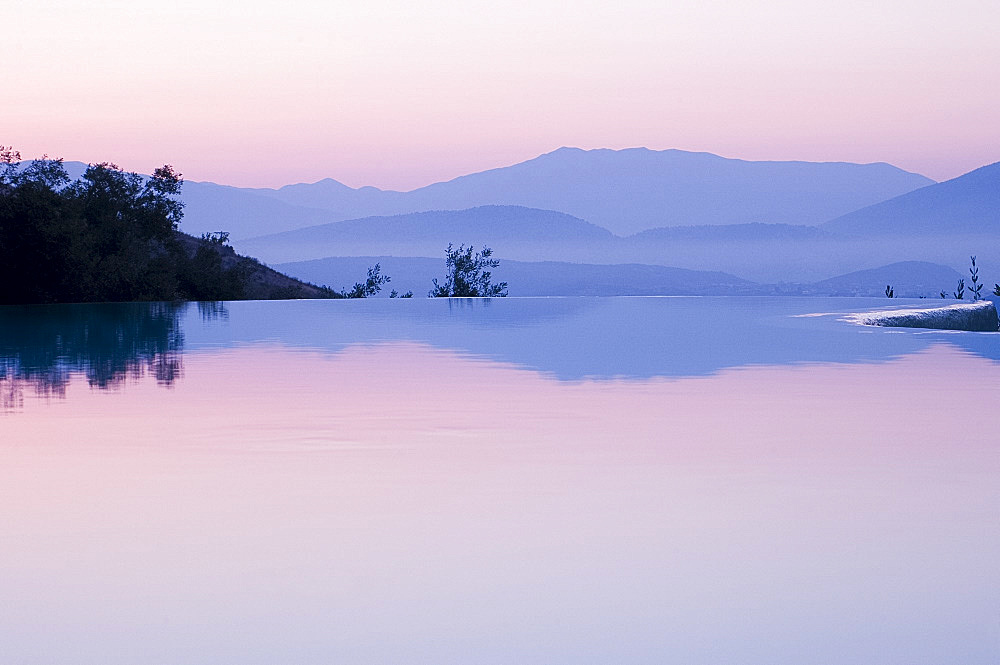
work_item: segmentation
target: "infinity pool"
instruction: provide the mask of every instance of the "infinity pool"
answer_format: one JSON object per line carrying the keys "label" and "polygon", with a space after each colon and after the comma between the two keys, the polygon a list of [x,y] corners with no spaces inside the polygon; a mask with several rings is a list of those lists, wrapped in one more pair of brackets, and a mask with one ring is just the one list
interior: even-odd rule
{"label": "infinity pool", "polygon": [[311,301],[0,308],[0,663],[527,663],[996,664],[1000,655],[1000,450],[1000,334],[862,328],[841,320],[846,313],[884,307],[886,300],[769,297]]}

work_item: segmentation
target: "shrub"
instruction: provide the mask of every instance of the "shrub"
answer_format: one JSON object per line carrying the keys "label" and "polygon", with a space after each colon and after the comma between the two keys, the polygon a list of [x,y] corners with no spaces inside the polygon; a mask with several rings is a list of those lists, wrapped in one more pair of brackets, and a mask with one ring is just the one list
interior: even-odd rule
{"label": "shrub", "polygon": [[493,285],[491,269],[499,266],[499,261],[491,258],[493,249],[486,247],[476,254],[472,245],[466,248],[462,244],[456,250],[450,242],[446,251],[446,259],[447,275],[443,284],[439,284],[437,279],[433,279],[433,287],[429,293],[429,297],[506,297],[508,284],[504,281]]}

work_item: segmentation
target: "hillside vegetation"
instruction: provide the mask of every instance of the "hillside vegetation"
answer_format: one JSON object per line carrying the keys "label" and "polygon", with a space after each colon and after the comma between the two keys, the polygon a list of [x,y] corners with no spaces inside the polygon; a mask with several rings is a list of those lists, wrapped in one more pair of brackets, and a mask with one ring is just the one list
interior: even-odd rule
{"label": "hillside vegetation", "polygon": [[0,148],[0,304],[123,301],[275,299],[305,297],[340,297],[333,290],[306,284],[265,267],[254,259],[238,256],[222,234],[199,239],[179,232],[183,206],[177,198],[183,181],[170,165],[157,169],[150,178],[127,172],[109,163],[90,165],[79,179],[72,182],[61,161],[44,159],[22,164],[16,151]]}

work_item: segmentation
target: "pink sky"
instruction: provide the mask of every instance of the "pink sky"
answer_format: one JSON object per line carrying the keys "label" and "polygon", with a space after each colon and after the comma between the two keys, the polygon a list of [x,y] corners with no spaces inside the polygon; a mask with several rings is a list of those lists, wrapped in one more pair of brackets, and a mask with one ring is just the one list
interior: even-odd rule
{"label": "pink sky", "polygon": [[27,158],[45,153],[81,161],[111,160],[144,173],[165,161],[176,165],[189,179],[268,186],[333,177],[350,185],[408,189],[473,171],[515,163],[561,146],[679,148],[749,159],[884,161],[942,180],[1000,159],[1000,86],[1000,45],[987,18],[996,7],[988,0],[859,2],[779,1],[750,3],[629,0],[612,4],[595,0],[494,3],[481,0],[366,3],[248,0],[236,10],[220,0],[181,0],[163,5],[117,1],[36,0],[3,10],[11,41],[0,106],[0,144],[14,144]]}

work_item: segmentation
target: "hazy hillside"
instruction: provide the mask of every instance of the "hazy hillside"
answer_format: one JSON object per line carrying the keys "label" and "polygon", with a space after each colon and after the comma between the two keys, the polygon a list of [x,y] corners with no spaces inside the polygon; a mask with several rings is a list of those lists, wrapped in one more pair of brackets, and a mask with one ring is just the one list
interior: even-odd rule
{"label": "hazy hillside", "polygon": [[343,184],[331,178],[326,178],[314,183],[300,183],[286,185],[276,189],[268,188],[256,188],[249,191],[279,200],[290,205],[321,209],[336,212],[340,219],[377,215],[396,214],[413,211],[407,208],[405,201],[406,193],[388,190],[383,190],[369,186],[353,188]]}
{"label": "hazy hillside", "polygon": [[833,234],[813,226],[778,224],[748,223],[748,224],[663,227],[646,230],[630,236],[629,240],[634,242],[685,241],[708,241],[731,242],[784,240],[813,240],[834,238]]}
{"label": "hazy hillside", "polygon": [[930,179],[884,164],[811,163],[807,162],[756,162],[724,158],[715,155],[674,150],[655,151],[642,148],[622,150],[586,150],[564,148],[507,168],[495,169],[415,190],[408,197],[419,205],[466,207],[489,202],[524,205],[569,213],[623,235],[661,226],[751,223],[819,224],[833,217],[931,183]]}
{"label": "hazy hillside", "polygon": [[[893,285],[897,297],[936,297],[940,290],[951,292],[961,275],[952,268],[927,262],[903,262],[855,272],[816,282],[769,284],[744,280],[724,272],[692,270],[646,264],[581,264],[561,262],[527,262],[502,260],[499,268],[494,271],[495,280],[508,282],[510,296],[601,296],[624,295],[776,295],[883,296],[886,284]],[[340,289],[351,283],[370,266],[380,262],[383,273],[393,277],[389,287],[402,292],[412,290],[417,297],[426,296],[433,278],[443,278],[445,270],[443,258],[368,256],[364,257],[330,257],[316,260],[280,264],[275,267],[283,272],[307,281]]]}
{"label": "hazy hillside", "polygon": [[[238,250],[274,264],[333,256],[441,256],[448,243],[489,244],[501,259],[529,262],[549,261],[594,264],[642,264],[727,273],[760,283],[810,283],[838,275],[902,261],[941,263],[963,272],[971,254],[978,255],[986,282],[1000,281],[1000,246],[996,245],[1000,163],[943,183],[930,185],[815,227],[786,223],[708,224],[658,227],[620,238],[584,218],[521,206],[485,206],[457,211],[429,211],[419,214],[384,215],[332,223],[338,214],[318,208],[330,200],[350,202],[357,209],[403,206],[428,194],[385,192],[372,188],[352,189],[329,179],[312,185],[293,185],[277,190],[232,188],[208,183],[185,183],[186,210],[182,229],[191,233],[228,230]],[[916,185],[930,181],[884,165],[821,164],[746,162],[677,151],[587,151],[564,149],[518,165],[423,188],[428,191],[483,191],[499,185],[511,187],[527,178],[540,193],[548,184],[586,179],[620,161],[659,163],[678,159],[677,183],[720,168],[739,173],[789,169],[817,173],[828,167],[841,174],[870,169],[887,171]],[[612,178],[619,191],[601,189],[579,192],[583,201],[611,200],[624,208],[644,197]],[[254,238],[235,232],[239,227],[252,234],[271,228],[288,231],[300,225],[308,228]],[[639,174],[636,187],[652,178]],[[708,208],[717,203],[709,196]]]}
{"label": "hazy hillside", "polygon": [[227,231],[234,238],[242,238],[290,230],[331,221],[330,212],[291,205],[267,196],[256,194],[251,190],[200,182],[184,182],[182,198],[185,204],[184,228],[187,232],[199,235],[206,232]]}
{"label": "hazy hillside", "polygon": [[498,250],[511,250],[522,246],[534,247],[548,253],[576,245],[604,246],[616,238],[607,230],[563,213],[512,206],[485,206],[461,211],[434,211],[392,216],[371,217],[316,226],[241,241],[237,244],[241,251],[252,252],[271,262],[308,259],[334,255],[359,255],[386,254],[421,256],[441,254],[449,243],[460,244],[488,245]]}
{"label": "hazy hillside", "polygon": [[[494,272],[495,281],[508,281],[510,296],[677,295],[750,295],[762,292],[758,285],[721,272],[699,271],[639,264],[600,265],[557,262],[524,262],[504,260]],[[392,277],[391,287],[403,292],[411,289],[417,297],[426,296],[433,278],[441,279],[445,272],[444,258],[373,256],[369,257],[333,257],[303,262],[287,263],[274,266],[279,270],[311,282],[320,283],[339,289],[378,261],[384,273]]]}
{"label": "hazy hillside", "polygon": [[811,285],[811,289],[818,293],[837,296],[882,296],[886,285],[893,286],[896,297],[905,297],[936,296],[943,290],[950,294],[954,289],[958,280],[966,276],[949,267],[933,263],[917,261],[903,261],[872,269],[857,271],[821,281]]}
{"label": "hazy hillside", "polygon": [[[512,166],[488,170],[406,192],[383,191],[373,187],[351,188],[331,179],[273,189],[199,188],[197,182],[186,188],[187,215],[193,229],[200,232],[205,222],[215,225],[205,230],[228,230],[237,239],[335,221],[436,210],[459,210],[488,205],[513,205],[563,212],[606,228],[621,236],[663,226],[739,224],[746,223],[816,224],[933,183],[929,179],[883,163],[871,164],[788,162],[755,162],[676,150],[655,151],[642,148],[622,150],[564,148]],[[286,205],[275,208],[263,208],[263,197]],[[317,208],[327,211],[327,216],[318,215]],[[249,197],[239,202],[237,195]]]}
{"label": "hazy hillside", "polygon": [[[327,211],[288,204],[271,196],[259,194],[274,190],[259,190],[186,180],[180,198],[185,204],[182,230],[196,236],[209,232],[226,231],[233,238],[244,238],[329,222],[336,218]],[[81,162],[67,161],[62,164],[71,180],[78,180],[86,170],[88,165]]]}
{"label": "hazy hillside", "polygon": [[863,236],[894,235],[899,237],[920,235],[925,236],[935,235],[944,237],[951,234],[966,235],[996,235],[1000,230],[1000,161],[947,181],[928,186],[881,203],[866,207],[823,224],[822,229],[836,233]]}
{"label": "hazy hillside", "polygon": [[985,280],[1000,281],[1000,255],[996,243],[986,236],[902,237],[853,237],[833,234],[817,227],[760,224],[688,227],[657,229],[622,238],[578,219],[552,212],[513,207],[490,207],[453,212],[436,212],[356,220],[235,242],[237,249],[271,263],[312,260],[332,256],[354,256],[441,257],[448,242],[491,246],[500,259],[528,262],[548,261],[591,264],[641,264],[726,273],[754,282],[806,284],[860,270],[905,261],[920,261],[947,265],[964,271],[970,254],[978,254]]}

